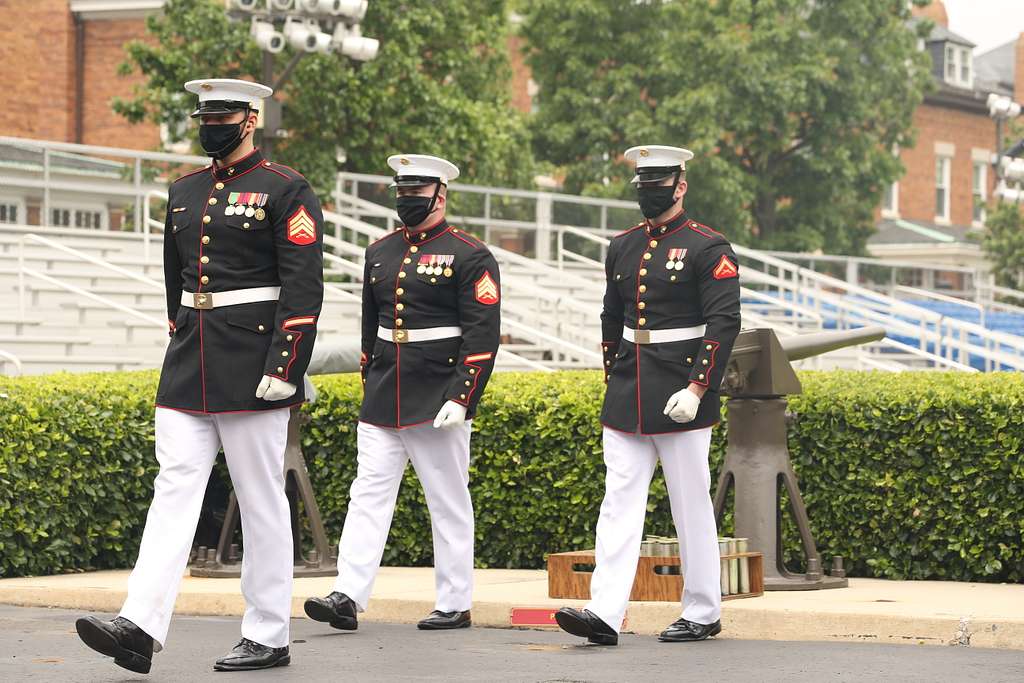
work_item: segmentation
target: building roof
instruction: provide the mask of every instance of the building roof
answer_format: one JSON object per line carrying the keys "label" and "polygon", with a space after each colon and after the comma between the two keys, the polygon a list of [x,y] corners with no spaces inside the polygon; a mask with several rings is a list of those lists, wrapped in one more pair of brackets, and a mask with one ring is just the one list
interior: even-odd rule
{"label": "building roof", "polygon": [[868,245],[906,244],[934,244],[975,243],[967,236],[973,229],[963,226],[945,226],[923,221],[914,221],[902,219],[883,219],[877,223],[877,232],[869,238]]}
{"label": "building roof", "polygon": [[945,26],[935,24],[926,42],[951,42],[972,48],[977,46],[966,38],[950,30]]}
{"label": "building roof", "polygon": [[[124,163],[60,151],[50,151],[51,171],[62,173],[95,177],[121,178],[125,167]],[[42,148],[27,145],[0,143],[0,168],[11,168],[42,173],[44,164]]]}
{"label": "building roof", "polygon": [[1000,90],[1007,91],[1012,94],[1015,86],[1015,70],[1017,38],[975,57],[974,61],[977,79],[993,85]]}

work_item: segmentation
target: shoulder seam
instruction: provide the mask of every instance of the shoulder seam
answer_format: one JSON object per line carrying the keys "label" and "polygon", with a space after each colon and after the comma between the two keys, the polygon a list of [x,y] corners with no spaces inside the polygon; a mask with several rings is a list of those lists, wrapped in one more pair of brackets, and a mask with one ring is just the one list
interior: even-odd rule
{"label": "shoulder seam", "polygon": [[376,244],[396,235],[400,232],[396,230],[388,233],[380,237],[374,241],[369,244],[368,247],[376,245]]}
{"label": "shoulder seam", "polygon": [[202,168],[192,171],[176,178],[172,183],[173,184],[188,177],[192,176],[205,171],[209,171],[211,167],[207,166]]}
{"label": "shoulder seam", "polygon": [[[449,232],[452,236],[460,240],[476,249],[480,249],[485,247],[484,243],[473,235],[460,229],[452,228]],[[467,237],[463,237],[464,234]]]}
{"label": "shoulder seam", "polygon": [[716,237],[725,239],[724,235],[707,226],[692,220],[688,223],[689,229],[709,239],[715,239]]}
{"label": "shoulder seam", "polygon": [[301,179],[305,181],[307,180],[301,173],[294,169],[286,165],[276,162],[270,161],[271,166],[267,166],[267,168],[273,170],[272,166],[279,166],[284,168],[293,173]]}
{"label": "shoulder seam", "polygon": [[624,236],[644,226],[642,222],[638,224],[613,236],[612,239],[618,238],[619,237]]}

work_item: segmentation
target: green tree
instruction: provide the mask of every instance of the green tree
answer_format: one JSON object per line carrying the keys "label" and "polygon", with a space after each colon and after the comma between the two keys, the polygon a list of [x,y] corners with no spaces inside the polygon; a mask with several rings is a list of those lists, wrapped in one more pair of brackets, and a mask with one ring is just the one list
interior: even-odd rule
{"label": "green tree", "polygon": [[895,145],[911,146],[911,117],[930,81],[930,59],[916,45],[927,26],[912,27],[906,0],[678,0],[623,2],[618,0],[533,0],[522,5],[528,62],[540,87],[532,126],[537,157],[563,167],[569,191],[632,197],[626,183],[632,172],[620,154],[634,144],[655,143],[685,146],[697,154],[689,169],[688,209],[737,240],[771,248],[858,252],[872,231],[873,213],[885,187],[903,171],[892,151]]}
{"label": "green tree", "polygon": [[[507,58],[507,12],[504,0],[467,0],[439,3],[373,1],[363,23],[364,34],[380,39],[380,53],[374,61],[358,64],[339,54],[313,54],[303,57],[284,88],[284,124],[291,137],[275,146],[275,157],[305,173],[322,194],[333,189],[336,170],[387,174],[386,157],[399,151],[441,155],[458,163],[467,182],[523,185],[532,182],[533,164],[525,118],[509,106],[508,84],[511,74]],[[248,24],[230,21],[218,0],[167,0],[162,15],[149,17],[147,25],[153,40],[130,42],[122,73],[141,72],[147,79],[131,98],[115,101],[114,109],[134,123],[145,119],[164,124],[195,142],[196,126],[181,126],[194,107],[194,97],[183,91],[183,82],[204,77],[260,78],[261,54],[249,36]],[[290,48],[278,56],[274,72],[280,73],[292,54]],[[338,167],[336,149],[345,151],[346,161]]]}
{"label": "green tree", "polygon": [[982,242],[983,248],[992,264],[992,270],[998,285],[1024,291],[1024,222],[1019,204],[1007,202],[1000,202],[991,207],[985,222],[985,231]]}

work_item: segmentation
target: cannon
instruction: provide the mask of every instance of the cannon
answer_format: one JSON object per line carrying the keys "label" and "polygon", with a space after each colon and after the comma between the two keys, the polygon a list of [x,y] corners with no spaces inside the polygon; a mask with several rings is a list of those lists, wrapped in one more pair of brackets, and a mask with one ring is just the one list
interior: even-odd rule
{"label": "cannon", "polygon": [[[294,576],[333,576],[336,572],[336,547],[327,538],[301,449],[300,428],[309,418],[295,406],[291,409],[284,463],[285,484],[290,506],[294,553]],[[240,576],[241,566],[237,545],[232,542],[240,522],[239,508],[233,491],[228,500],[227,508],[216,548],[198,548],[190,565],[190,576],[224,578],[236,578]],[[315,401],[315,391],[307,376],[359,371],[360,347],[358,339],[329,343],[317,339],[304,381],[306,385],[306,395],[310,401]],[[303,526],[298,504],[300,500],[308,522],[308,526],[315,549],[303,556]]]}
{"label": "cannon", "polygon": [[[885,330],[878,325],[848,330],[824,332],[780,338],[770,329],[754,329],[741,332],[734,345],[722,384],[722,391],[727,397],[729,429],[725,460],[716,487],[714,502],[716,519],[721,524],[729,488],[734,488],[734,536],[748,538],[750,549],[764,554],[765,590],[805,590],[846,587],[848,583],[842,565],[842,558],[833,558],[832,575],[824,574],[787,446],[787,395],[802,393],[802,388],[791,363],[838,349],[879,340],[885,337]],[[781,492],[784,488],[789,497],[790,508],[798,528],[807,570],[804,574],[791,573],[785,566],[783,553]]]}

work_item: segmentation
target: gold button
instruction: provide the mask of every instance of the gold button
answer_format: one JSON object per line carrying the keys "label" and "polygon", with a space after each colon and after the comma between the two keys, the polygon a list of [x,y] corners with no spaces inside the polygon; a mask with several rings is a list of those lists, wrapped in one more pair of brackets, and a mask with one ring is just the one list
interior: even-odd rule
{"label": "gold button", "polygon": [[611,365],[611,361],[610,360],[606,360],[605,363],[606,366],[610,366]]}
{"label": "gold button", "polygon": [[654,239],[650,240],[649,244],[651,248],[654,248],[658,246],[658,244],[657,240],[652,240]]}
{"label": "gold button", "polygon": [[650,253],[649,252],[645,252],[643,256],[643,259],[646,260],[650,260],[652,257]]}
{"label": "gold button", "polygon": [[289,355],[288,351],[282,351],[281,354],[282,357],[286,357]]}
{"label": "gold button", "polygon": [[640,310],[644,310],[646,307],[646,303],[642,301],[638,303],[638,307]]}
{"label": "gold button", "polygon": [[621,280],[621,274],[616,274],[615,276],[615,280]]}
{"label": "gold button", "polygon": [[209,262],[209,257],[204,255],[200,258],[200,262],[204,264],[210,263]]}
{"label": "gold button", "polygon": [[707,359],[705,359],[703,360],[702,361],[702,365],[706,366],[710,363],[709,362]]}
{"label": "gold button", "polygon": [[205,285],[206,283],[207,285],[209,281],[209,277],[204,275],[200,278],[200,282]]}
{"label": "gold button", "polygon": [[402,326],[403,322],[403,321],[401,318],[397,318],[395,321],[395,325],[399,327]]}
{"label": "gold button", "polygon": [[411,259],[407,257],[403,261],[404,264],[408,264],[411,263]]}
{"label": "gold button", "polygon": [[645,285],[640,285],[638,289],[640,291],[639,292],[643,293],[647,291],[647,286]]}
{"label": "gold button", "polygon": [[261,324],[259,325],[258,326],[258,331],[262,332],[265,331],[265,326]]}
{"label": "gold button", "polygon": [[404,294],[404,290],[403,288],[399,288],[396,290],[396,294],[399,296],[403,295]]}
{"label": "gold button", "polygon": [[229,167],[227,171],[229,175],[233,175],[235,171],[234,167]]}
{"label": "gold button", "polygon": [[687,363],[692,364],[693,362],[693,358],[691,357],[687,357],[686,360]]}
{"label": "gold button", "polygon": [[466,399],[466,395],[464,394],[460,394],[460,398],[461,400],[465,400]]}
{"label": "gold button", "polygon": [[211,205],[216,205],[217,203],[217,198],[214,197],[210,197],[208,203]]}
{"label": "gold button", "polygon": [[476,369],[474,368],[470,368],[469,373],[472,375],[476,373]]}
{"label": "gold button", "polygon": [[670,281],[676,281],[677,277],[678,276],[673,275],[671,276],[670,277]]}
{"label": "gold button", "polygon": [[224,189],[225,186],[223,182],[217,182],[215,185],[215,189],[220,190]]}
{"label": "gold button", "polygon": [[202,244],[206,245],[210,243],[210,236],[208,235],[204,235],[201,240]]}
{"label": "gold button", "polygon": [[647,275],[647,271],[648,272],[646,268],[641,268],[639,272],[640,276],[644,276]]}
{"label": "gold button", "polygon": [[705,374],[702,373],[698,376],[700,380],[704,380],[705,378]]}
{"label": "gold button", "polygon": [[284,372],[284,368],[279,366],[277,369],[278,374],[279,373],[283,373]]}
{"label": "gold button", "polygon": [[286,341],[293,341],[293,335],[290,335],[290,334],[286,336]]}
{"label": "gold button", "polygon": [[448,358],[448,362],[450,363],[454,363],[454,359],[452,358]]}
{"label": "gold button", "polygon": [[375,277],[371,277],[371,283],[375,283],[377,278],[374,276]]}
{"label": "gold button", "polygon": [[471,386],[471,381],[467,380],[463,383],[467,386]]}
{"label": "gold button", "polygon": [[211,216],[207,215],[206,214],[203,218],[203,223],[205,224],[209,224],[212,220]]}
{"label": "gold button", "polygon": [[399,279],[404,278],[406,277],[406,273],[403,271],[399,273]]}
{"label": "gold button", "polygon": [[244,224],[243,222],[243,229],[248,229],[250,228],[250,224],[249,222],[245,222]]}
{"label": "gold button", "polygon": [[453,233],[457,233],[459,232],[457,228],[452,228],[451,231]]}
{"label": "gold button", "polygon": [[639,317],[638,323],[641,327],[642,326],[646,324],[646,318],[642,317],[640,319]]}
{"label": "gold button", "polygon": [[431,277],[430,280],[431,283],[436,283],[437,281],[438,280],[434,277]]}
{"label": "gold button", "polygon": [[416,245],[414,245],[410,247],[410,252],[413,253],[417,253],[419,249],[418,248]]}
{"label": "gold button", "polygon": [[400,311],[404,310],[404,304],[400,303],[398,303],[396,304],[396,308],[399,312]]}
{"label": "gold button", "polygon": [[709,344],[705,346],[706,350],[711,351],[713,348],[713,346]]}

